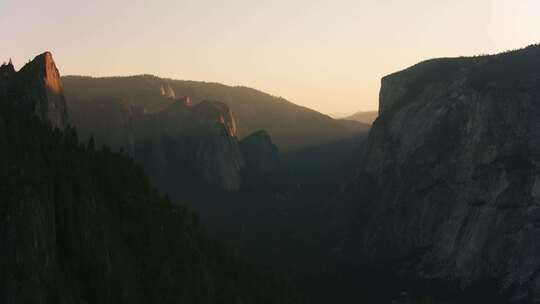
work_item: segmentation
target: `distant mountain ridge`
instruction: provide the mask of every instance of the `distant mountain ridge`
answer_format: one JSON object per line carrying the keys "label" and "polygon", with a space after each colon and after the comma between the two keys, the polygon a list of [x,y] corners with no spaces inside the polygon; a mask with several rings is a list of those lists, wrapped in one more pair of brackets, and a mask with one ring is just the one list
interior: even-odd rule
{"label": "distant mountain ridge", "polygon": [[378,111],[360,111],[348,116],[344,117],[341,119],[356,121],[370,125],[372,125],[375,120],[378,116]]}
{"label": "distant mountain ridge", "polygon": [[353,137],[359,133],[366,133],[370,126],[360,123],[345,123],[310,109],[296,105],[286,100],[246,87],[232,87],[216,83],[212,83],[166,79],[148,75],[139,76],[94,78],[82,76],[66,76],[62,77],[68,101],[89,100],[100,97],[108,97],[117,98],[126,104],[140,107],[149,112],[158,112],[173,102],[172,96],[191,96],[195,103],[204,100],[217,100],[227,104],[235,115],[238,125],[238,138],[243,138],[254,132],[261,130],[266,130],[282,153]]}

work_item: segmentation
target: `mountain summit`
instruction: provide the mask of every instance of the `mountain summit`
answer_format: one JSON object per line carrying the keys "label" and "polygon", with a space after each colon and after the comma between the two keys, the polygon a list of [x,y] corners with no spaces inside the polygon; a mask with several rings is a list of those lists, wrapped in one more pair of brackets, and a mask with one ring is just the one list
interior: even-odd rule
{"label": "mountain summit", "polygon": [[51,53],[46,52],[37,56],[17,72],[14,68],[11,62],[0,67],[0,82],[2,83],[0,93],[15,107],[21,110],[29,113],[33,113],[42,120],[47,121],[55,128],[64,129],[67,124],[67,108],[59,73],[57,69]]}

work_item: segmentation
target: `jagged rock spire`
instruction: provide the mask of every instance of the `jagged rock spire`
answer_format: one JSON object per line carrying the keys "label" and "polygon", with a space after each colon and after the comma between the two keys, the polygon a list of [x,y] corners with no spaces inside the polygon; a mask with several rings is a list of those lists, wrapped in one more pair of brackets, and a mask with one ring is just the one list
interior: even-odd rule
{"label": "jagged rock spire", "polygon": [[9,64],[0,66],[0,80],[4,79],[7,81],[0,81],[4,83],[5,89],[12,91],[10,101],[18,107],[25,111],[32,112],[42,119],[50,122],[54,128],[64,129],[67,124],[67,108],[59,73],[52,56],[49,51],[39,55],[16,72],[10,59]]}
{"label": "jagged rock spire", "polygon": [[12,63],[12,59],[10,58],[8,63],[4,62],[0,67],[0,71],[2,74],[9,73],[14,73],[15,71],[14,67]]}
{"label": "jagged rock spire", "polygon": [[0,67],[0,97],[1,99],[3,95],[5,95],[10,85],[10,83],[12,79],[16,72],[10,59],[9,63],[5,63],[5,61]]}

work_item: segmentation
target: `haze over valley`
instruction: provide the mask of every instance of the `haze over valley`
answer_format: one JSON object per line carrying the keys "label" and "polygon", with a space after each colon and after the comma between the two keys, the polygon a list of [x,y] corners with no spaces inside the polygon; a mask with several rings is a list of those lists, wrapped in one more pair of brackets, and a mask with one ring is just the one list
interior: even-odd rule
{"label": "haze over valley", "polygon": [[540,32],[539,5],[533,1],[506,2],[485,0],[438,3],[423,1],[274,1],[270,3],[191,1],[56,1],[1,1],[0,25],[5,43],[0,53],[0,131],[0,303],[59,304],[157,303],[230,304],[355,304],[362,303],[423,304],[502,303],[521,304],[540,303]]}

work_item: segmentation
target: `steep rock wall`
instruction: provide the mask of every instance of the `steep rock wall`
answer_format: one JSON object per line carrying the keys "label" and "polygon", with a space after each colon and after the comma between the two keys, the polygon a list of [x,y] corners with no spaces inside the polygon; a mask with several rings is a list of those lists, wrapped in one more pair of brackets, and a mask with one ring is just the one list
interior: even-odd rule
{"label": "steep rock wall", "polygon": [[345,260],[355,263],[396,263],[409,274],[419,277],[459,281],[465,287],[478,282],[492,280],[497,282],[501,292],[510,294],[513,300],[539,299],[540,289],[540,184],[540,47],[533,46],[523,50],[492,56],[431,60],[383,78],[380,98],[380,114],[370,133],[363,160],[356,177],[346,188],[341,197],[343,202],[337,206],[339,221],[348,223],[341,248]]}

